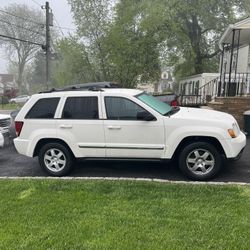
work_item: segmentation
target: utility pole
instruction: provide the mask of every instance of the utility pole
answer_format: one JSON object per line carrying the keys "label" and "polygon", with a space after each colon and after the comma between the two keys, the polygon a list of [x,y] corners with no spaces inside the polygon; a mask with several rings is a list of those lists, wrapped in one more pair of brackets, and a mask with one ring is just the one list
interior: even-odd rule
{"label": "utility pole", "polygon": [[47,91],[49,87],[50,75],[50,19],[50,11],[49,2],[46,2],[45,6],[46,14],[46,45],[46,85]]}
{"label": "utility pole", "polygon": [[51,10],[49,6],[49,2],[46,1],[45,6],[42,6],[42,9],[45,9],[46,13],[46,43],[43,47],[45,51],[46,57],[46,86],[47,90],[49,88],[50,76],[50,67],[51,51],[50,40],[51,42],[50,30],[50,26],[53,26],[53,15]]}

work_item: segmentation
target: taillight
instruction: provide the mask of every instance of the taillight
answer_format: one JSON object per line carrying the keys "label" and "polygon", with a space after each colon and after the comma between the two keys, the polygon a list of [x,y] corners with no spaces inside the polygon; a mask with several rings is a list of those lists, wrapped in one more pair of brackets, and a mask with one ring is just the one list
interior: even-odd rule
{"label": "taillight", "polygon": [[23,122],[17,121],[15,121],[15,126],[17,138],[20,134],[23,126]]}
{"label": "taillight", "polygon": [[177,100],[173,100],[173,102],[172,100],[170,105],[174,107],[179,106],[179,105]]}

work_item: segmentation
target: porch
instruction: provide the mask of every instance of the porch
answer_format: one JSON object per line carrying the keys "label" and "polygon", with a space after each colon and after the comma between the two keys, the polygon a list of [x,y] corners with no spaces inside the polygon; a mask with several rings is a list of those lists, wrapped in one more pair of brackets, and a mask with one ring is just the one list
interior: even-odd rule
{"label": "porch", "polygon": [[197,106],[206,105],[210,102],[215,100],[216,97],[246,97],[250,95],[250,51],[249,47],[250,41],[250,17],[233,25],[230,25],[224,33],[219,42],[219,46],[221,50],[221,54],[219,76],[200,86],[196,84],[197,87],[187,93],[186,89],[181,89],[180,100],[181,105],[186,106]]}

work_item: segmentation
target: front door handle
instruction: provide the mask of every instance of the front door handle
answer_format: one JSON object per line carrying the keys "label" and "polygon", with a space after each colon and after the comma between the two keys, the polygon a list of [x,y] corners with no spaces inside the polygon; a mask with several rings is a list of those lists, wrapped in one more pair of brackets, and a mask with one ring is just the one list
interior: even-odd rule
{"label": "front door handle", "polygon": [[113,130],[120,130],[121,128],[121,126],[114,126],[110,125],[112,126],[108,126],[108,129]]}
{"label": "front door handle", "polygon": [[60,128],[65,129],[70,129],[74,126],[70,125],[65,125],[67,124],[63,125],[60,125]]}

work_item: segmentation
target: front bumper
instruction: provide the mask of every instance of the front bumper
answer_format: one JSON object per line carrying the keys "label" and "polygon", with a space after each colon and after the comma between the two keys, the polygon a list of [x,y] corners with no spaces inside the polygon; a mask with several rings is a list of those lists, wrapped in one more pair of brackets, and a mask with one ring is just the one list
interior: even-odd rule
{"label": "front bumper", "polygon": [[4,145],[4,138],[2,134],[0,132],[0,147],[1,149]]}
{"label": "front bumper", "polygon": [[236,157],[232,158],[229,158],[226,160],[231,161],[238,161],[241,157],[244,151],[245,147],[244,147]]}
{"label": "front bumper", "polygon": [[246,145],[246,135],[242,132],[240,132],[239,136],[235,138],[223,140],[222,143],[222,145],[224,149],[226,156],[227,159],[235,159],[240,158],[241,155]]}
{"label": "front bumper", "polygon": [[10,134],[8,129],[2,129],[1,131],[0,129],[0,134],[1,132],[2,136],[0,144],[1,147],[5,146],[7,143],[8,141],[9,143]]}

